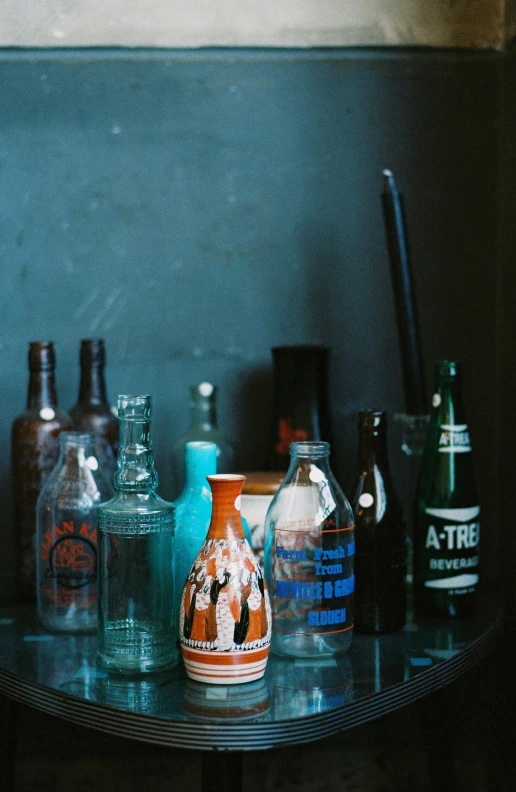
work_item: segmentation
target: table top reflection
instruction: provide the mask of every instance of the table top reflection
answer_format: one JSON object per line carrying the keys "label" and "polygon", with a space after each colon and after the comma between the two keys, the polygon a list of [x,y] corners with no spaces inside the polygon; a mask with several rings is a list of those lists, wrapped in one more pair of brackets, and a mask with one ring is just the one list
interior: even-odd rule
{"label": "table top reflection", "polygon": [[408,622],[403,632],[377,636],[356,635],[348,653],[335,658],[316,660],[284,659],[271,654],[264,679],[252,683],[214,687],[188,680],[182,665],[164,675],[128,679],[110,674],[96,665],[97,636],[50,633],[40,626],[34,610],[26,607],[0,610],[0,692],[22,702],[80,724],[111,733],[159,744],[196,749],[252,750],[314,740],[370,720],[402,706],[452,681],[485,656],[498,633],[502,613],[499,604],[487,603],[475,618],[453,622],[428,621]]}

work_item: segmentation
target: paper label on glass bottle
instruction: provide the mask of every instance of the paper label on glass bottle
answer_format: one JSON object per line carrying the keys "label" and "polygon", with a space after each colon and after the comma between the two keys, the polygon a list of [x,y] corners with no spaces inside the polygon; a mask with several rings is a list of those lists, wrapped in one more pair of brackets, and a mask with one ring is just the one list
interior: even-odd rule
{"label": "paper label on glass bottle", "polygon": [[299,520],[294,527],[290,522],[274,525],[273,570],[273,612],[274,630],[279,633],[312,635],[344,632],[352,627],[352,602],[355,585],[353,570],[353,557],[355,552],[354,525],[340,528],[328,521],[326,528],[311,524],[302,525]]}
{"label": "paper label on glass bottle", "polygon": [[43,563],[42,586],[43,594],[56,605],[69,605],[71,601],[76,599],[75,592],[79,589],[91,588],[90,592],[80,597],[80,607],[89,607],[96,598],[97,566],[97,529],[82,520],[61,521],[45,532],[40,543],[39,552],[40,559]]}
{"label": "paper label on glass bottle", "polygon": [[442,424],[440,427],[441,431],[439,436],[438,451],[441,453],[464,453],[471,452],[471,445],[468,428],[467,424],[459,424],[455,425],[449,424]]}
{"label": "paper label on glass bottle", "polygon": [[479,580],[478,570],[479,558],[480,523],[478,519],[480,512],[480,506],[459,508],[426,508],[420,527],[424,543],[419,561],[420,571],[426,588],[445,590],[451,594],[465,594],[473,592]]}

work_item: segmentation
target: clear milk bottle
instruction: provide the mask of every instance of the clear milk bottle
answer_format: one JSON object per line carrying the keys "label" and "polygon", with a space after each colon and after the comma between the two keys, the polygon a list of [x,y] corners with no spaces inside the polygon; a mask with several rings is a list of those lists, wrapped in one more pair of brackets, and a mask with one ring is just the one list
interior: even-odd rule
{"label": "clear milk bottle", "polygon": [[37,502],[36,558],[38,614],[43,625],[51,629],[74,632],[96,630],[97,624],[97,506],[112,497],[113,488],[99,466],[96,454],[96,439],[94,435],[80,432],[62,432],[59,437],[60,451],[58,463],[45,483]]}
{"label": "clear milk bottle", "polygon": [[355,547],[353,511],[330,470],[329,462],[330,446],[327,442],[304,441],[292,443],[290,447],[291,460],[288,472],[269,508],[265,523],[265,574],[271,599],[272,613],[272,651],[278,654],[299,657],[319,657],[336,655],[347,650],[352,640],[353,624],[354,560]]}

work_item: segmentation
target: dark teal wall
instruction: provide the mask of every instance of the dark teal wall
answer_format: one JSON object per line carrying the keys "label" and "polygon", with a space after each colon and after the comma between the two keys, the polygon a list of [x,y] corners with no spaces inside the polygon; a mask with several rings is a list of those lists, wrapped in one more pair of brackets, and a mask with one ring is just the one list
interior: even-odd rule
{"label": "dark teal wall", "polygon": [[497,329],[496,228],[501,58],[493,54],[422,51],[206,51],[49,51],[0,53],[0,256],[1,270],[0,353],[2,389],[0,477],[4,519],[1,590],[4,599],[11,591],[12,552],[9,480],[9,430],[25,399],[27,341],[47,338],[56,341],[60,402],[70,408],[77,395],[79,338],[104,336],[109,358],[108,385],[112,402],[121,391],[149,391],[155,398],[155,443],[164,496],[170,494],[169,449],[188,422],[187,387],[205,378],[220,385],[220,422],[236,440],[243,469],[262,464],[270,416],[270,347],[277,344],[326,343],[332,346],[331,400],[338,460],[347,486],[355,464],[355,413],[360,407],[378,405],[394,412],[402,407],[398,348],[379,199],[382,168],[392,167],[405,193],[427,370],[438,356],[460,357],[465,363],[465,390],[485,511],[485,555],[492,576],[496,569],[498,483],[496,426],[489,410],[498,398],[495,347]]}

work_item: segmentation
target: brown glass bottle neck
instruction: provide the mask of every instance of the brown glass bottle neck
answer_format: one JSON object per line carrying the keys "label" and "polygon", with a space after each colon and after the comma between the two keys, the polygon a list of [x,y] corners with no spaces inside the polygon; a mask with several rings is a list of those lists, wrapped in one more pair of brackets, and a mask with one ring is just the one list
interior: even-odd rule
{"label": "brown glass bottle neck", "polygon": [[107,393],[104,375],[104,366],[90,362],[81,364],[81,375],[78,401],[81,404],[108,404],[107,399]]}
{"label": "brown glass bottle neck", "polygon": [[358,461],[358,465],[359,469],[364,470],[371,469],[375,467],[380,467],[385,474],[389,474],[389,467],[387,451],[387,443],[385,431],[374,429],[362,428],[359,434]]}
{"label": "brown glass bottle neck", "polygon": [[57,396],[55,380],[55,373],[53,369],[48,370],[38,371],[32,370],[30,373],[27,406],[28,409],[40,409],[45,407],[49,407],[53,408],[57,407]]}

